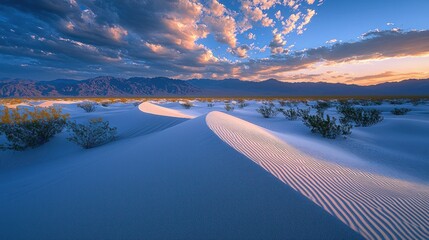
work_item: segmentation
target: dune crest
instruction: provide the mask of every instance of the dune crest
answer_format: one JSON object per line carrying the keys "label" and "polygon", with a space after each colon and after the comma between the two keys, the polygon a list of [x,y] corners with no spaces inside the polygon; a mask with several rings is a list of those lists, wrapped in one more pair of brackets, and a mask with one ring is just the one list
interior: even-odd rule
{"label": "dune crest", "polygon": [[387,177],[349,168],[314,158],[303,153],[281,140],[264,129],[251,123],[220,112],[212,112],[207,115],[206,120],[208,127],[226,143],[256,163],[282,181],[305,196],[367,239],[429,239],[429,186]]}
{"label": "dune crest", "polygon": [[191,119],[195,117],[179,112],[181,111],[179,111],[167,108],[148,102],[142,102],[138,107],[140,111],[151,114],[163,116],[179,118],[184,118]]}

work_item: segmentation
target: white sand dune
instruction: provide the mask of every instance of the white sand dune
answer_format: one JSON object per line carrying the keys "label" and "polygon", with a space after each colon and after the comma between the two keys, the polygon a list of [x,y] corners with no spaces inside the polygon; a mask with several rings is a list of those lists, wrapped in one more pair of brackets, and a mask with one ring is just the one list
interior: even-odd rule
{"label": "white sand dune", "polygon": [[142,102],[138,107],[141,111],[146,113],[163,116],[179,118],[183,118],[190,119],[195,117],[183,113],[177,110],[175,110],[156,105],[149,102]]}
{"label": "white sand dune", "polygon": [[41,107],[51,107],[55,105],[64,104],[72,104],[77,103],[77,101],[61,100],[57,100],[53,101],[44,101],[36,106]]}
{"label": "white sand dune", "polygon": [[429,187],[411,182],[400,180],[345,167],[311,157],[299,151],[273,135],[264,129],[253,124],[220,112],[212,112],[207,115],[206,121],[209,127],[224,141],[239,152],[246,156],[279,179],[311,200],[367,239],[429,239]]}
{"label": "white sand dune", "polygon": [[[0,174],[0,239],[317,239],[360,239],[359,235],[337,219],[327,213],[300,194],[284,184],[223,142],[206,124],[206,117],[202,116],[152,134],[118,141],[43,164]],[[62,148],[50,148],[51,151],[62,151]],[[141,124],[150,124],[142,120]]]}

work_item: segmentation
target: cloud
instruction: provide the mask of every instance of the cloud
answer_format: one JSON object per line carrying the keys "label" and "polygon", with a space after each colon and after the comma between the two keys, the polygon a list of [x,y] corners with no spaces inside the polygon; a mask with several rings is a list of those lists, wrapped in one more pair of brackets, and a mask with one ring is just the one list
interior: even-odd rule
{"label": "cloud", "polygon": [[316,15],[316,13],[315,11],[311,9],[307,9],[307,13],[304,18],[303,22],[297,27],[297,30],[298,34],[302,34],[306,29],[305,26],[309,24],[314,15]]}
{"label": "cloud", "polygon": [[240,58],[246,58],[248,57],[247,53],[250,48],[248,45],[244,45],[240,46],[236,48],[229,48],[229,51],[234,55]]}
{"label": "cloud", "polygon": [[324,43],[329,44],[333,44],[339,41],[336,39],[332,39],[327,41]]}
{"label": "cloud", "polygon": [[295,14],[291,14],[287,20],[283,23],[284,27],[282,33],[286,35],[287,34],[291,33],[292,31],[296,29],[297,26],[296,25],[301,16],[301,13],[297,13]]}
{"label": "cloud", "polygon": [[[315,10],[307,9],[309,3],[303,0],[267,1],[263,0],[253,1],[243,0],[235,10],[229,9],[217,0],[200,1],[194,0],[121,1],[111,0],[81,0],[69,1],[41,0],[37,1],[23,0],[18,1],[4,0],[0,6],[0,67],[3,75],[12,73],[44,76],[73,77],[101,75],[143,76],[178,76],[185,78],[196,76],[225,78],[233,76],[252,79],[260,79],[279,76],[298,76],[294,71],[306,71],[321,66],[333,66],[346,63],[412,56],[429,55],[429,31],[403,31],[399,29],[369,31],[353,42],[343,42],[331,40],[321,47],[294,51],[287,44],[289,35],[295,32],[302,33],[316,14]],[[249,45],[242,44],[239,40],[254,39],[258,29],[252,32],[243,33],[256,25],[264,25],[271,29],[275,27],[274,19],[282,21],[282,28],[272,30],[272,39],[262,43],[265,37],[258,35],[258,41]],[[287,6],[282,12],[276,11],[275,4]],[[312,2],[312,8],[321,3],[321,0]],[[219,42],[219,49],[212,46],[213,41]],[[290,12],[289,18],[283,18],[282,13]],[[265,57],[257,59],[251,56],[259,54]]]}

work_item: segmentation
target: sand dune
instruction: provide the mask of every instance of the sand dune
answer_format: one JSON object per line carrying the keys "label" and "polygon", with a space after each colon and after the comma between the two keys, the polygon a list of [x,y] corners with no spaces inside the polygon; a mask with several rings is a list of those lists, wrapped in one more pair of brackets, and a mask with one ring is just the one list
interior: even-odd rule
{"label": "sand dune", "polygon": [[429,190],[428,186],[369,173],[363,171],[345,167],[308,156],[279,139],[264,129],[253,124],[220,112],[210,112],[206,118],[207,124],[220,138],[239,152],[246,156],[285,183],[308,198],[367,239],[429,239]]}
{"label": "sand dune", "polygon": [[185,118],[190,119],[195,117],[183,113],[177,110],[175,110],[156,105],[149,102],[143,102],[138,106],[141,111],[146,113],[163,116],[179,118]]}
{"label": "sand dune", "polygon": [[[317,239],[360,239],[358,234],[295,191],[282,183],[221,140],[207,127],[205,115],[149,135],[135,137],[111,143],[91,150],[81,151],[57,160],[0,175],[0,239]],[[57,147],[48,150],[62,152],[63,148]],[[140,124],[149,124],[144,120]]]}
{"label": "sand dune", "polygon": [[41,107],[51,107],[55,105],[62,104],[72,104],[77,103],[76,101],[62,100],[58,100],[56,101],[45,101],[41,103],[38,105],[36,106]]}

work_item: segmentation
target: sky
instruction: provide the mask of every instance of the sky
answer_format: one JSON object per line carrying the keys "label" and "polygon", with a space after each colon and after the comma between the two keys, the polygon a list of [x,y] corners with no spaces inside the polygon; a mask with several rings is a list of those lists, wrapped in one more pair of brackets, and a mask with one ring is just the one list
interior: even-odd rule
{"label": "sky", "polygon": [[287,82],[324,82],[369,85],[392,81],[429,78],[429,1],[424,0],[265,0],[45,0],[2,0],[0,4],[0,78],[21,78],[39,80],[49,80],[62,78],[83,79],[108,75],[118,77],[168,77],[180,79],[206,78],[215,79],[236,78],[253,81],[261,81],[272,78]]}

